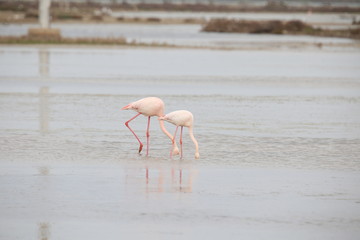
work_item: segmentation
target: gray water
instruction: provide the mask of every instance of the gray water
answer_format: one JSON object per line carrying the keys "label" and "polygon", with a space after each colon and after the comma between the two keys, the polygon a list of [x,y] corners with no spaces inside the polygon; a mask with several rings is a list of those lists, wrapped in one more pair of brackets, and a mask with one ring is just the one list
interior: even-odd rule
{"label": "gray water", "polygon": [[[289,50],[285,51],[233,51],[148,48],[28,47],[1,46],[0,51],[0,211],[0,239],[117,239],[121,237],[140,239],[146,237],[150,239],[217,239],[221,237],[232,239],[243,236],[249,239],[357,239],[359,234],[360,198],[360,56],[358,51]],[[200,146],[200,160],[194,160],[194,149],[186,130],[184,138],[184,160],[168,158],[172,142],[160,132],[156,118],[152,118],[150,134],[150,156],[137,155],[138,143],[124,124],[136,112],[119,110],[126,104],[146,96],[158,96],[164,100],[167,112],[182,109],[190,110],[195,116],[194,132]],[[130,124],[144,143],[147,118],[140,116]],[[170,124],[165,124],[171,133],[176,129]]]}

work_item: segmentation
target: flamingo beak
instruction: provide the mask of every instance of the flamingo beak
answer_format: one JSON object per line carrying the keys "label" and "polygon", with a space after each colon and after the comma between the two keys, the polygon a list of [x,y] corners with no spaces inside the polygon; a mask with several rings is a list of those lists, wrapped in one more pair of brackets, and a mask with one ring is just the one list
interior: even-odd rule
{"label": "flamingo beak", "polygon": [[167,121],[169,119],[165,116],[161,116],[163,117],[159,117],[158,120],[162,120]]}
{"label": "flamingo beak", "polygon": [[130,104],[127,105],[120,109],[123,110],[129,110],[130,108]]}

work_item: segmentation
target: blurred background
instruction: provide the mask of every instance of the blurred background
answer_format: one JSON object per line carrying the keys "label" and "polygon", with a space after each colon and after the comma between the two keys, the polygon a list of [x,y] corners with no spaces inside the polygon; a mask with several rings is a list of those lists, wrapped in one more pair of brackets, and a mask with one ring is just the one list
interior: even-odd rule
{"label": "blurred background", "polygon": [[[124,236],[133,239],[173,239],[237,239],[241,236],[247,239],[359,239],[360,212],[360,0],[317,1],[195,0],[51,0],[32,1],[0,0],[0,239],[118,239]],[[119,110],[129,103],[148,96],[159,96],[165,103],[165,113],[181,109],[191,110],[195,118],[194,134],[200,145],[200,160],[194,160],[194,146],[184,129],[184,159],[168,158],[172,143],[160,130],[156,116],[151,119],[149,157],[138,153],[138,142],[124,124],[136,112]],[[139,116],[129,124],[145,144],[147,117]],[[166,122],[167,129],[173,134],[176,127]]]}
{"label": "blurred background", "polygon": [[[44,16],[50,16],[44,19],[41,28],[46,28],[50,27],[59,31],[52,34],[38,33],[28,30],[38,26],[41,1],[10,1],[0,0],[0,30],[1,42],[8,43],[14,42],[55,41],[65,43],[87,42],[111,44],[135,44],[188,46],[236,49],[260,47],[264,48],[293,46],[293,44],[323,46],[328,46],[329,42],[342,45],[353,43],[347,39],[359,39],[360,7],[360,1],[354,0],[332,1],[255,1],[151,1],[105,1],[96,0],[86,1],[52,0],[50,8],[50,0],[44,0]],[[310,38],[305,36],[332,37],[346,38],[341,40],[316,38]],[[273,34],[264,38],[261,33]],[[28,34],[27,38],[18,38]],[[236,35],[229,33],[242,33]],[[247,33],[258,33],[251,35]]]}

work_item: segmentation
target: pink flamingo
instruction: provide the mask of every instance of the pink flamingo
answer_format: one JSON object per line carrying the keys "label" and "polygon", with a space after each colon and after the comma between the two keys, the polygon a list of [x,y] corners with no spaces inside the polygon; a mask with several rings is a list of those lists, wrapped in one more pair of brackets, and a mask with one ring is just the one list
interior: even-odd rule
{"label": "pink flamingo", "polygon": [[[160,98],[154,97],[147,97],[131,103],[123,107],[122,110],[133,110],[139,113],[127,121],[126,120],[125,124],[137,139],[140,145],[139,148],[139,153],[142,151],[143,145],[139,138],[138,137],[133,130],[129,127],[129,122],[133,120],[141,114],[148,117],[147,129],[146,131],[147,143],[147,147],[146,156],[148,156],[149,148],[149,139],[150,135],[149,133],[150,123],[150,119],[152,116],[156,116],[160,117],[164,116],[164,103]],[[164,132],[172,141],[173,137],[165,128],[163,121],[159,121],[160,127],[163,132]],[[179,150],[175,144],[174,149],[172,154],[177,155],[179,152]]]}
{"label": "pink flamingo", "polygon": [[[200,155],[199,154],[199,150],[198,143],[193,134],[193,126],[194,118],[192,113],[188,111],[184,110],[180,110],[169,113],[162,117],[159,117],[160,122],[163,120],[171,123],[177,126],[174,134],[174,138],[172,140],[173,148],[177,148],[175,138],[176,138],[176,134],[179,126],[181,127],[180,137],[181,159],[183,156],[182,141],[182,137],[183,127],[188,127],[189,131],[190,138],[191,138],[195,146],[195,159],[198,159]],[[170,153],[170,157],[172,157],[173,153],[171,151]]]}

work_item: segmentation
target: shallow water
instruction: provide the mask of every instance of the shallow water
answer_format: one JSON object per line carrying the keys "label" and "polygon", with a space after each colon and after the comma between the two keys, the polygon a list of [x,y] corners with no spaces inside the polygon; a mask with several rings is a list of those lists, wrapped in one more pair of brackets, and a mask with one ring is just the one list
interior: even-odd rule
{"label": "shallow water", "polygon": [[[360,56],[358,52],[311,51],[231,51],[164,49],[37,47],[0,47],[0,199],[0,239],[100,239],[117,239],[121,236],[136,238],[163,239],[236,238],[241,235],[251,239],[281,238],[286,239],[357,239],[359,234],[360,210],[360,77]],[[166,104],[166,112],[181,109],[191,110],[195,117],[195,135],[200,145],[201,160],[193,160],[194,148],[188,136],[184,137],[184,160],[169,159],[170,141],[161,133],[156,119],[152,117],[150,156],[137,155],[138,143],[123,123],[136,113],[119,109],[130,102],[150,95],[160,96]],[[130,124],[145,143],[146,117],[140,116]],[[175,127],[167,123],[168,131],[173,132]]]}
{"label": "shallow water", "polygon": [[101,238],[114,239],[121,237],[136,239],[168,239],[197,239],[201,238],[216,239],[220,237],[235,238],[242,236],[252,239],[282,238],[303,239],[357,239],[359,231],[359,174],[351,172],[345,173],[338,172],[270,169],[208,169],[192,167],[172,168],[168,165],[160,167],[144,165],[136,168],[125,168],[118,166],[104,167],[104,165],[89,166],[72,164],[65,166],[21,168],[1,168],[1,213],[0,235],[2,239],[17,239],[26,237],[28,239],[97,239]]}

